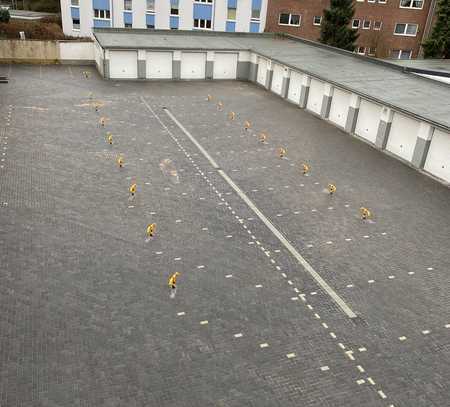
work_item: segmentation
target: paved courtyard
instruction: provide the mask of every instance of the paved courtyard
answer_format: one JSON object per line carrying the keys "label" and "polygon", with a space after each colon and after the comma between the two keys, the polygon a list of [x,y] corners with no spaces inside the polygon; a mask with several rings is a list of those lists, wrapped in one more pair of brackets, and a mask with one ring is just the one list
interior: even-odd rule
{"label": "paved courtyard", "polygon": [[[0,407],[75,406],[292,407],[427,407],[450,406],[450,189],[306,112],[247,82],[118,82],[101,80],[91,67],[0,65],[0,75],[8,75],[11,82],[0,87]],[[177,270],[180,274],[175,298],[170,298],[166,279]],[[363,205],[373,212],[371,221],[361,221],[358,210]],[[146,240],[146,226],[156,222],[156,236]],[[328,183],[336,184],[337,191],[332,197],[325,191]],[[131,200],[127,189],[136,182],[137,195]],[[311,166],[308,176],[301,174],[303,162]],[[288,150],[285,159],[277,156],[279,146]],[[257,140],[261,131],[269,135],[265,144]],[[242,127],[247,119],[253,126],[248,132]],[[124,158],[124,168],[117,166],[117,156]],[[107,143],[107,131],[113,135],[113,145]],[[227,118],[230,111],[237,113],[234,121]],[[99,123],[101,117],[107,118],[104,129]]]}

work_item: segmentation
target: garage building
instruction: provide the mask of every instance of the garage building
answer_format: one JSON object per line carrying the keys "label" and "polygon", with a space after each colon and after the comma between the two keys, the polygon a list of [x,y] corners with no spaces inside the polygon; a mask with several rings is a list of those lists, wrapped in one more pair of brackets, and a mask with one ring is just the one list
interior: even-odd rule
{"label": "garage building", "polygon": [[95,29],[94,34],[95,62],[100,73],[105,79],[122,80],[233,80],[250,81],[323,119],[413,167],[437,178],[442,182],[450,184],[450,86],[406,72],[403,67],[387,62],[364,57],[348,52],[283,34],[206,33],[157,30]]}

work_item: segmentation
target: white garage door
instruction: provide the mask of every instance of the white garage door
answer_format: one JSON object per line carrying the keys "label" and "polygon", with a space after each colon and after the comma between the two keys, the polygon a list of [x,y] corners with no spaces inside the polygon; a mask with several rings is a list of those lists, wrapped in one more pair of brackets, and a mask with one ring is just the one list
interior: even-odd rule
{"label": "white garage door", "polygon": [[266,59],[262,58],[258,58],[258,59],[257,82],[264,86],[266,85],[266,81],[268,65],[268,61]]}
{"label": "white garage door", "polygon": [[289,84],[288,95],[288,99],[293,102],[297,104],[301,103],[300,102],[301,88],[302,80],[303,75],[297,72],[291,71]]}
{"label": "white garage door", "polygon": [[146,77],[152,79],[172,79],[172,52],[147,52],[146,61]]}
{"label": "white garage door", "polygon": [[273,74],[272,79],[271,90],[275,93],[279,95],[281,95],[283,79],[284,72],[284,68],[282,66],[275,64],[273,68]]}
{"label": "white garage door", "polygon": [[206,63],[206,53],[182,53],[181,68],[181,79],[205,79]]}
{"label": "white garage door", "polygon": [[346,122],[350,103],[351,93],[343,91],[339,89],[335,88],[333,94],[331,106],[329,116],[329,120],[334,123],[341,127],[345,127]]}
{"label": "white garage door", "polygon": [[308,98],[307,103],[307,109],[318,114],[322,113],[321,112],[322,102],[324,94],[324,83],[320,81],[313,79],[311,81]]}
{"label": "white garage door", "polygon": [[440,130],[435,129],[425,164],[424,169],[434,175],[450,183],[450,133],[446,133]]}
{"label": "white garage door", "polygon": [[398,113],[394,113],[392,124],[387,143],[386,149],[396,155],[410,162],[412,158],[419,128],[419,122],[415,120]]}
{"label": "white garage door", "polygon": [[110,51],[110,78],[129,78],[133,79],[137,78],[137,51]]}
{"label": "white garage door", "polygon": [[366,100],[361,100],[361,102],[356,125],[355,130],[355,134],[371,142],[371,143],[375,143],[382,110],[381,106]]}
{"label": "white garage door", "polygon": [[236,79],[238,58],[238,54],[230,53],[215,53],[214,62],[213,79]]}

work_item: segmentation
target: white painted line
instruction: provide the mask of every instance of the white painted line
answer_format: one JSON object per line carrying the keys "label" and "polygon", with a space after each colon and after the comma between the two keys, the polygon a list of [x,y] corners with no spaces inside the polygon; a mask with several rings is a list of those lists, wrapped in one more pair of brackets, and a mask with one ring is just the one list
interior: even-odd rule
{"label": "white painted line", "polygon": [[357,365],[358,370],[363,373],[365,372],[364,368],[360,365]]}
{"label": "white painted line", "polygon": [[275,264],[275,260],[274,259],[270,259],[271,263],[274,264]]}
{"label": "white painted line", "polygon": [[371,385],[375,385],[375,384],[374,380],[370,377],[368,377],[367,380]]}
{"label": "white painted line", "polygon": [[243,336],[243,334],[241,333],[236,333],[238,334],[234,334],[235,339],[236,338],[239,338]]}
{"label": "white painted line", "polygon": [[368,350],[364,347],[362,347],[357,350],[360,352],[364,352]]}
{"label": "white painted line", "polygon": [[196,267],[198,268],[196,269],[202,269],[206,266],[202,265],[200,265]]}
{"label": "white painted line", "polygon": [[310,295],[312,296],[317,295],[317,292],[311,292]]}
{"label": "white painted line", "polygon": [[260,288],[264,287],[260,284],[256,285],[255,284],[255,288]]}
{"label": "white painted line", "polygon": [[281,273],[281,275],[284,277],[282,278],[287,278],[287,275],[285,273]]}
{"label": "white painted line", "polygon": [[307,304],[307,307],[311,310],[313,310],[313,307],[309,304]]}
{"label": "white painted line", "polygon": [[346,349],[345,345],[341,344],[343,343],[338,343],[338,346],[342,349],[344,349],[342,350]]}
{"label": "white painted line", "polygon": [[365,381],[364,379],[360,379],[355,382],[359,385],[360,385],[366,382]]}
{"label": "white painted line", "polygon": [[159,251],[155,252],[157,255],[159,255],[163,253],[162,251]]}
{"label": "white painted line", "polygon": [[204,321],[200,321],[200,325],[204,325],[208,324],[208,321],[206,320],[202,320]]}
{"label": "white painted line", "polygon": [[406,336],[402,336],[398,338],[400,341],[403,341],[407,339]]}
{"label": "white painted line", "polygon": [[407,275],[413,275],[416,273],[412,271],[407,273],[409,274]]}
{"label": "white painted line", "polygon": [[328,325],[326,323],[322,323],[322,326],[326,329],[328,329]]}
{"label": "white painted line", "polygon": [[428,330],[424,330],[423,332],[422,330],[422,334],[426,335],[430,333],[432,331]]}
{"label": "white painted line", "polygon": [[178,312],[177,315],[180,316],[184,316],[185,314],[185,312]]}
{"label": "white painted line", "polygon": [[306,302],[305,294],[299,294],[299,296],[303,302]]}
{"label": "white painted line", "polygon": [[321,369],[321,371],[328,371],[329,369],[329,367],[327,366],[323,366],[319,369]]}
{"label": "white painted line", "polygon": [[381,390],[379,390],[378,393],[382,399],[386,399],[387,397],[383,391]]}
{"label": "white painted line", "polygon": [[450,324],[446,324],[445,327],[445,328],[450,329]]}
{"label": "white painted line", "polygon": [[[356,318],[356,314],[352,310],[344,301],[319,274],[314,269],[300,254],[294,247],[260,210],[256,206],[238,186],[228,176],[223,170],[219,169],[218,165],[208,153],[186,129],[181,124],[168,109],[163,109],[166,113],[188,137],[204,156],[219,173],[241,198],[253,211],[280,241],[292,255],[323,289],[338,305],[345,314],[350,318]],[[143,97],[140,98],[149,110],[166,130],[171,134],[167,127],[150,107]]]}
{"label": "white painted line", "polygon": [[182,259],[179,257],[175,258],[174,257],[174,261],[179,261]]}
{"label": "white painted line", "polygon": [[296,354],[294,353],[290,353],[285,356],[290,359],[291,358],[297,357],[296,356]]}
{"label": "white painted line", "polygon": [[349,284],[345,287],[349,288],[353,288],[355,286],[353,284]]}
{"label": "white painted line", "polygon": [[351,360],[355,360],[355,358],[353,356],[353,351],[346,351],[345,353]]}
{"label": "white painted line", "polygon": [[296,293],[300,293],[299,292],[298,288],[294,288],[294,290]]}
{"label": "white painted line", "polygon": [[350,241],[353,239],[349,238],[345,238],[345,241]]}
{"label": "white painted line", "polygon": [[368,283],[371,284],[375,282],[375,280],[368,280]]}
{"label": "white painted line", "polygon": [[321,319],[320,315],[316,313],[314,314],[316,319]]}
{"label": "white painted line", "polygon": [[263,343],[259,345],[261,349],[262,348],[265,348],[269,346],[267,343]]}
{"label": "white painted line", "polygon": [[298,297],[291,297],[291,300],[296,301],[298,300]]}
{"label": "white painted line", "polygon": [[229,274],[224,277],[226,278],[231,278],[232,276],[232,274]]}
{"label": "white painted line", "polygon": [[389,279],[395,279],[395,276],[393,275],[388,276]]}
{"label": "white painted line", "polygon": [[281,267],[280,266],[276,266],[276,268],[279,272],[281,269]]}
{"label": "white painted line", "polygon": [[427,269],[428,271],[432,271],[433,269],[433,267],[428,267]]}
{"label": "white painted line", "polygon": [[288,280],[288,284],[291,285],[293,285],[293,282],[290,280]]}
{"label": "white painted line", "polygon": [[232,235],[227,235],[226,238],[232,238]]}

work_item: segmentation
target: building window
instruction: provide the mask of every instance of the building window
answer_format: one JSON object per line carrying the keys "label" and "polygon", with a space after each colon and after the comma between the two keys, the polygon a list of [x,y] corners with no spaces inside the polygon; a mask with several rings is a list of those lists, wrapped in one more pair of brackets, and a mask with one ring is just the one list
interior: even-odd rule
{"label": "building window", "polygon": [[279,25],[283,25],[300,26],[300,15],[294,14],[285,13],[281,13],[279,16]]}
{"label": "building window", "polygon": [[153,24],[148,24],[146,25],[147,29],[154,29],[155,27],[155,25]]}
{"label": "building window", "polygon": [[80,29],[80,19],[78,18],[72,18],[73,30],[75,30],[79,31]]}
{"label": "building window", "polygon": [[368,3],[375,3],[375,0],[368,0]]}
{"label": "building window", "polygon": [[394,59],[411,59],[412,51],[413,50],[392,50],[391,53],[391,57]]}
{"label": "building window", "polygon": [[352,28],[354,29],[358,29],[360,25],[360,19],[353,19],[352,22]]}
{"label": "building window", "polygon": [[194,0],[194,2],[201,3],[211,3],[209,4],[213,3],[213,0]]}
{"label": "building window", "polygon": [[376,54],[376,47],[370,47],[368,51],[368,55],[371,56],[375,56]]}
{"label": "building window", "polygon": [[322,16],[314,16],[313,19],[313,25],[318,26],[322,25],[321,24]]}
{"label": "building window", "polygon": [[369,20],[365,20],[364,19],[362,28],[365,29],[370,29],[371,25],[371,21]]}
{"label": "building window", "polygon": [[400,0],[400,8],[401,8],[422,9],[423,7],[424,0]]}
{"label": "building window", "polygon": [[381,30],[382,25],[382,21],[374,21],[373,29],[376,30]]}
{"label": "building window", "polygon": [[101,19],[110,19],[110,10],[106,10],[94,9],[94,18]]}
{"label": "building window", "polygon": [[179,14],[179,4],[178,0],[171,0],[171,7],[170,14],[176,16],[174,15],[178,16]]}
{"label": "building window", "polygon": [[132,9],[132,0],[124,0],[124,10],[131,11]]}
{"label": "building window", "polygon": [[126,23],[124,24],[125,28],[132,28],[132,23]]}
{"label": "building window", "polygon": [[227,11],[227,20],[230,20],[235,21],[236,19],[236,8],[233,8],[229,7]]}
{"label": "building window", "polygon": [[378,3],[381,4],[386,4],[387,2],[387,0],[378,0]]}
{"label": "building window", "polygon": [[365,55],[365,47],[361,46],[360,46],[356,48],[356,53],[360,55]]}
{"label": "building window", "polygon": [[207,29],[211,29],[211,20],[201,19],[194,19],[194,28]]}
{"label": "building window", "polygon": [[395,29],[394,34],[397,35],[412,36],[416,36],[417,32],[418,26],[417,24],[402,23],[398,23],[395,25]]}
{"label": "building window", "polygon": [[154,12],[155,6],[155,0],[147,0],[146,3],[146,10],[149,12]]}
{"label": "building window", "polygon": [[259,20],[260,18],[260,9],[252,9],[251,19],[254,20]]}
{"label": "building window", "polygon": [[79,7],[79,0],[71,0],[71,6]]}

